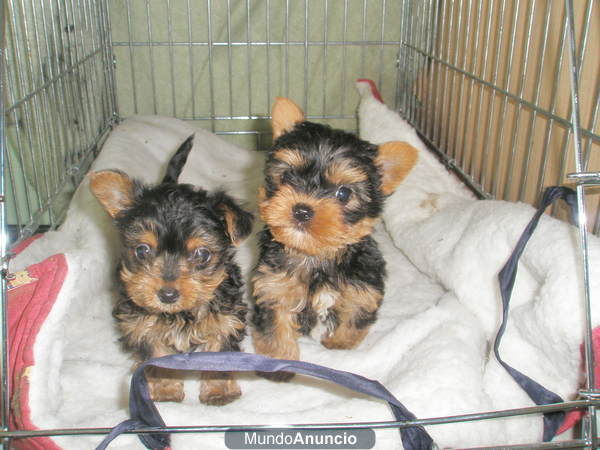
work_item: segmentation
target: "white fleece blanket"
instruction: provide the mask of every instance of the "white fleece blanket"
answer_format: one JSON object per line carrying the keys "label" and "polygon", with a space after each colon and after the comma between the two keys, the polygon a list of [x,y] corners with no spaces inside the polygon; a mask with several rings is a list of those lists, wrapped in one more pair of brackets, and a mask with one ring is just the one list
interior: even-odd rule
{"label": "white fleece blanket", "polygon": [[[359,86],[363,98],[359,112],[361,137],[376,143],[404,139],[422,150],[418,165],[387,203],[383,225],[375,233],[387,261],[388,279],[380,317],[358,350],[329,351],[310,338],[300,338],[301,355],[305,360],[377,379],[419,418],[425,418],[527,406],[533,403],[496,362],[490,346],[500,321],[500,298],[496,277],[534,211],[530,206],[496,201],[478,201],[426,151],[413,129]],[[110,220],[92,196],[85,180],[74,196],[66,221],[58,231],[47,233],[11,263],[14,271],[56,253],[65,253],[70,271],[55,305],[33,348],[36,362],[30,373],[32,420],[39,428],[80,427],[111,427],[128,417],[128,385],[133,361],[120,348],[111,313],[113,298],[112,282],[119,242]],[[583,338],[583,313],[581,287],[576,269],[578,261],[575,228],[550,218],[544,218],[522,257],[514,293],[510,321],[500,350],[506,361],[568,400],[575,396],[580,382],[580,344]],[[148,182],[159,181],[169,156],[190,133],[197,133],[193,149],[181,179],[210,189],[222,187],[254,209],[257,185],[262,181],[262,154],[244,150],[178,120],[161,117],[133,117],[113,130],[92,169],[117,168]],[[191,377],[186,383],[186,398],[182,404],[164,403],[157,405],[168,425],[235,424],[277,424],[392,420],[387,404],[314,379],[298,376],[290,383],[276,384],[249,374],[239,376],[243,395],[237,402],[221,407],[206,406],[198,402],[198,382]],[[526,416],[426,428],[440,447],[515,444],[541,440],[542,418]],[[172,435],[172,449],[225,449],[222,434]],[[69,449],[93,448],[103,437],[55,437],[56,444]],[[239,250],[238,259],[246,276],[254,265],[256,243],[252,237]],[[397,430],[377,430],[377,449],[402,448]],[[143,448],[134,436],[122,435],[109,447],[116,449]],[[590,241],[592,263],[599,260],[600,243],[593,236]],[[594,264],[591,277],[593,292],[597,292],[600,264]],[[249,337],[243,343],[244,351],[254,351]]]}

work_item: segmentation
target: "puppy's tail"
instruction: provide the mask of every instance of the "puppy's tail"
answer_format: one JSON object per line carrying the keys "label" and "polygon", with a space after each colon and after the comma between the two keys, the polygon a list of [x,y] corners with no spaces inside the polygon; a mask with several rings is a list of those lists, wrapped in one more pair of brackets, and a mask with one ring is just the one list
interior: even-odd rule
{"label": "puppy's tail", "polygon": [[180,175],[185,164],[193,144],[194,135],[191,135],[182,143],[170,160],[167,167],[165,176],[162,181],[164,183],[177,183],[179,175]]}

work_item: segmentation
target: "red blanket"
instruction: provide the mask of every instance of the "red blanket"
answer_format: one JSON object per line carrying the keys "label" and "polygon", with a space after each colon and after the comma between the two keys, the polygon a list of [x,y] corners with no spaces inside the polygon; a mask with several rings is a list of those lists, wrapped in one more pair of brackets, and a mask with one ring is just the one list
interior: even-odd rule
{"label": "red blanket", "polygon": [[[53,306],[68,271],[65,255],[59,254],[50,257],[40,263],[29,266],[27,270],[9,275],[8,292],[9,369],[9,388],[11,403],[10,428],[22,430],[34,430],[38,429],[32,422],[29,400],[29,370],[35,363],[33,349],[36,338],[42,326]],[[18,449],[61,450],[48,436],[39,438],[19,439],[13,441],[13,446]],[[21,251],[31,240],[15,250]]]}

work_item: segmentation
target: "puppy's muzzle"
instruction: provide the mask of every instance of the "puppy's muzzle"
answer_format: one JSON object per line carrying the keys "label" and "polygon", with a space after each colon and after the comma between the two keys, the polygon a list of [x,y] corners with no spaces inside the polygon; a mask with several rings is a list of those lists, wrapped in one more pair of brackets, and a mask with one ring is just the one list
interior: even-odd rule
{"label": "puppy's muzzle", "polygon": [[309,206],[303,203],[295,204],[292,209],[293,215],[296,220],[300,223],[307,223],[313,218],[314,214],[314,210]]}
{"label": "puppy's muzzle", "polygon": [[170,287],[164,287],[159,290],[157,294],[158,297],[161,302],[166,304],[170,304],[174,303],[179,299],[180,295],[179,291],[177,289]]}

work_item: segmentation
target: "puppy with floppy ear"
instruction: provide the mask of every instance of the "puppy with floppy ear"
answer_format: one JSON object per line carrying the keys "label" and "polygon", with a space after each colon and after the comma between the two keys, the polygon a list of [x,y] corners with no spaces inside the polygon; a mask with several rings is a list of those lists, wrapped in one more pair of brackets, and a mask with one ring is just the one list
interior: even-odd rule
{"label": "puppy with floppy ear", "polygon": [[[172,158],[164,182],[154,186],[144,185],[118,170],[104,170],[90,174],[90,190],[112,218],[120,234],[122,251],[117,273],[119,297],[113,311],[125,349],[134,353],[139,360],[192,351],[240,351],[240,343],[245,334],[247,308],[242,299],[242,281],[239,268],[234,260],[235,248],[250,232],[254,217],[237,205],[235,201],[223,192],[210,193],[190,185],[175,184],[192,144],[189,139]],[[200,401],[214,406],[229,403],[241,395],[240,388],[231,373],[202,373]],[[183,382],[177,372],[165,369],[153,369],[148,373],[151,398],[157,401],[181,401],[184,395]]]}
{"label": "puppy with floppy ear", "polygon": [[[266,226],[260,235],[260,256],[253,277],[254,313],[252,319],[254,345],[258,353],[286,359],[299,359],[298,336],[312,332],[318,324],[322,325],[321,343],[329,349],[351,349],[360,344],[375,320],[384,294],[385,262],[371,234],[381,214],[385,198],[390,195],[414,167],[419,153],[415,148],[404,142],[390,142],[377,146],[361,140],[352,134],[323,125],[305,121],[303,111],[289,99],[277,98],[272,110],[272,120],[274,143],[268,154],[265,167],[265,182],[259,196],[259,211]],[[263,374],[275,380],[288,380],[292,374],[280,373],[273,375]]]}

